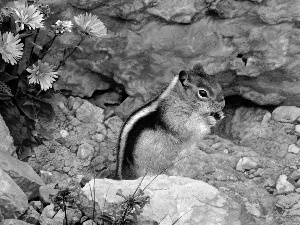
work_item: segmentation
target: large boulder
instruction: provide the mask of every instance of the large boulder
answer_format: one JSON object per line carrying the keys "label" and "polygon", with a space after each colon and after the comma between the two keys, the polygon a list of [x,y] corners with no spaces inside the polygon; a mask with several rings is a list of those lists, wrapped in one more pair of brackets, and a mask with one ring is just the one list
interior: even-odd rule
{"label": "large boulder", "polygon": [[13,180],[10,176],[1,169],[0,170],[0,211],[4,219],[13,219],[17,218],[23,214],[27,208],[28,206],[28,201],[26,196],[22,190]]}
{"label": "large boulder", "polygon": [[13,155],[15,152],[16,151],[16,147],[14,145],[14,141],[6,124],[3,118],[0,113],[0,140],[1,138],[0,145],[0,151],[9,153],[9,154]]}
{"label": "large boulder", "polygon": [[[186,225],[202,224],[221,225],[241,225],[240,217],[241,207],[229,197],[214,187],[204,182],[182,177],[169,177],[165,175],[160,175],[157,177],[146,176],[141,184],[141,188],[147,187],[145,190],[145,194],[150,196],[150,203],[145,205],[144,209],[141,215],[146,218],[150,218],[156,221],[160,221],[160,224],[171,224],[178,219],[177,225],[185,224]],[[105,204],[107,210],[112,209],[112,206],[125,200],[122,197],[116,194],[119,188],[124,196],[132,195],[140,183],[142,178],[135,180],[128,180],[118,181],[106,179],[96,179],[94,187],[94,179],[86,184],[82,190],[89,199],[91,195],[90,191],[95,187],[95,194],[97,202],[101,208]]]}
{"label": "large boulder", "polygon": [[0,168],[8,174],[23,191],[26,195],[29,200],[33,198],[38,196],[38,191],[40,186],[45,185],[41,178],[39,176],[32,168],[30,165],[15,158],[11,156],[7,153],[3,152],[0,151]]}
{"label": "large boulder", "polygon": [[[300,3],[296,0],[237,1],[233,0],[219,1],[176,1],[172,0],[160,1],[129,0],[95,1],[70,1],[71,5],[61,0],[43,0],[42,3],[50,5],[54,16],[45,21],[46,27],[58,20],[73,20],[74,15],[78,15],[78,8],[87,10],[96,15],[104,22],[108,29],[108,34],[105,38],[98,40],[85,40],[80,47],[67,61],[65,66],[61,67],[61,77],[55,84],[55,89],[66,89],[80,96],[90,96],[97,90],[109,90],[116,82],[124,85],[127,93],[132,97],[136,97],[146,100],[156,93],[170,80],[173,75],[183,69],[189,68],[197,62],[201,63],[208,74],[217,74],[224,89],[225,95],[240,95],[262,105],[269,104],[300,105],[299,99],[300,95],[299,81],[300,77],[298,51],[300,44],[298,37],[300,33],[298,26],[300,9]],[[55,40],[51,53],[44,58],[51,63],[57,65],[61,57],[64,46],[73,47],[80,41],[79,36],[74,32],[63,35]],[[48,36],[40,39],[45,42]]]}

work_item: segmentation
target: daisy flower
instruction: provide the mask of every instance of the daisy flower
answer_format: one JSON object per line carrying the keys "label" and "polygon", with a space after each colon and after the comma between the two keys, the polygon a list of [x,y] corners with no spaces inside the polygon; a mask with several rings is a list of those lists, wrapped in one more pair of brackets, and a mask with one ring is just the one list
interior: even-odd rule
{"label": "daisy flower", "polygon": [[103,22],[98,19],[97,16],[90,14],[86,13],[85,15],[81,14],[80,13],[77,17],[75,16],[74,15],[74,19],[77,25],[82,29],[81,34],[87,37],[101,37],[107,34],[107,29],[103,23]]}
{"label": "daisy flower", "polygon": [[60,35],[58,34],[63,34],[65,31],[70,32],[71,32],[71,27],[72,29],[73,23],[70,21],[63,21],[59,20],[54,24],[56,25],[51,25],[55,30],[55,34]]}
{"label": "daisy flower", "polygon": [[22,43],[18,43],[22,40],[19,39],[19,35],[14,36],[14,34],[10,32],[6,32],[2,35],[0,31],[0,54],[2,55],[2,59],[6,62],[7,62],[13,65],[17,63],[18,60],[22,57],[23,53],[22,51],[23,49],[24,44]]}
{"label": "daisy flower", "polygon": [[43,14],[33,5],[27,6],[25,3],[15,2],[15,7],[13,8],[12,9],[14,13],[15,22],[17,25],[17,32],[25,29],[25,26],[29,28],[30,30],[38,28],[43,27],[42,21],[43,19]]}
{"label": "daisy flower", "polygon": [[53,66],[46,62],[42,62],[41,60],[38,60],[38,65],[33,65],[33,68],[31,69],[26,69],[31,75],[28,76],[29,80],[29,84],[33,83],[34,84],[40,84],[42,90],[46,90],[52,87],[52,83],[56,80],[53,78],[57,78],[57,72],[54,71],[54,66]]}

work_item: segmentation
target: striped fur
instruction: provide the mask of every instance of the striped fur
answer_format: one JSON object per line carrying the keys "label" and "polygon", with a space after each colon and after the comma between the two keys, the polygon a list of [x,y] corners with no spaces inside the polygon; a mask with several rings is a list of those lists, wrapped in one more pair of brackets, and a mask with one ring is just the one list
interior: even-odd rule
{"label": "striped fur", "polygon": [[122,169],[124,160],[125,148],[126,145],[129,132],[137,121],[153,112],[157,109],[160,102],[167,97],[174,88],[178,82],[179,80],[179,75],[176,75],[172,80],[168,86],[157,96],[144,105],[144,106],[136,111],[128,118],[124,124],[120,134],[118,148],[117,167],[117,171],[116,178],[118,179],[122,179]]}

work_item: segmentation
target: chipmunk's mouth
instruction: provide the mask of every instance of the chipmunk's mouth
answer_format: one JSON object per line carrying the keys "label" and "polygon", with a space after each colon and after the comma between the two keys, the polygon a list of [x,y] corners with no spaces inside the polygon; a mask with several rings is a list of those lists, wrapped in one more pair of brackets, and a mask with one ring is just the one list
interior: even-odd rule
{"label": "chipmunk's mouth", "polygon": [[210,116],[212,116],[217,120],[222,120],[225,116],[223,112],[221,111],[217,111],[219,112],[214,112],[210,113]]}

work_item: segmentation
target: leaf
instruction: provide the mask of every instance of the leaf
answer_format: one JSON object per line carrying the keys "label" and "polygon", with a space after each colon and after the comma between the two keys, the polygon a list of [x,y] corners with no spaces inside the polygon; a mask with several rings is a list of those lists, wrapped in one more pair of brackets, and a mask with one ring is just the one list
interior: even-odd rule
{"label": "leaf", "polygon": [[40,112],[40,111],[38,107],[35,108],[34,106],[30,105],[24,105],[25,100],[23,99],[16,99],[17,106],[19,107],[26,116],[27,117],[30,119],[34,120],[38,117],[37,116]]}
{"label": "leaf", "polygon": [[0,94],[8,96],[13,97],[12,92],[11,94],[11,89],[4,83],[1,81],[0,82]]}
{"label": "leaf", "polygon": [[24,120],[25,122],[24,116],[21,115],[18,108],[14,105],[11,103],[7,103],[7,102],[2,105],[0,105],[0,112],[4,119],[6,124],[9,129],[12,136],[14,140],[14,144],[18,146],[22,145],[23,140],[29,137],[26,126],[23,122]]}
{"label": "leaf", "polygon": [[13,80],[18,78],[18,76],[14,76],[4,71],[0,72],[0,82],[2,81],[4,83],[9,82],[7,81]]}
{"label": "leaf", "polygon": [[20,39],[21,38],[25,38],[29,37],[33,35],[33,33],[27,34],[29,33],[25,33],[23,34],[19,34]]}

